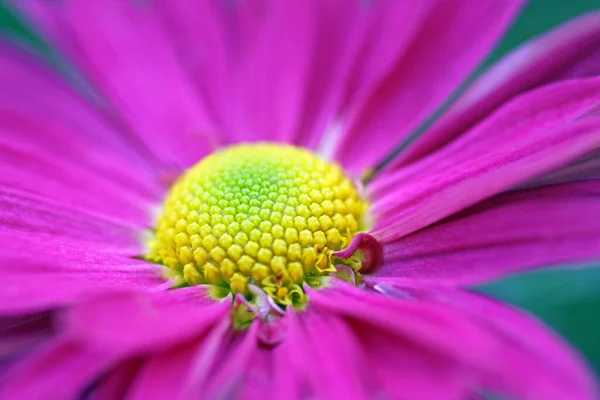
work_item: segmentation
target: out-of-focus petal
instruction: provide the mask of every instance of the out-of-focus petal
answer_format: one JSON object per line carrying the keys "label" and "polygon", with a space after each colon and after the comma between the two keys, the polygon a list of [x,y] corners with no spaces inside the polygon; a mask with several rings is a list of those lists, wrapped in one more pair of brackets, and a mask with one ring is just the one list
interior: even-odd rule
{"label": "out-of-focus petal", "polygon": [[[110,245],[114,247],[118,245],[125,249],[133,247],[139,247],[137,236],[143,225],[138,222],[125,219],[120,219],[110,215],[83,209],[75,205],[65,204],[48,198],[44,196],[13,189],[5,186],[0,186],[0,232],[16,233],[20,232],[34,241],[37,236],[44,237],[67,238],[81,242],[96,243],[100,248]],[[10,251],[10,247],[4,250]]]}
{"label": "out-of-focus petal", "polygon": [[[292,1],[282,2],[265,0],[249,3],[163,1],[157,3],[183,64],[188,70],[200,92],[205,93],[219,120],[219,124],[234,134],[234,139],[252,140],[258,138],[289,142],[315,148],[327,126],[339,117],[341,109],[357,91],[362,91],[361,85],[379,81],[410,41],[427,7],[423,2],[412,1],[396,2],[386,0],[370,3],[358,1]],[[199,45],[197,37],[205,38]]]}
{"label": "out-of-focus petal", "polygon": [[[136,176],[144,176],[150,182],[156,160],[149,157],[139,140],[129,131],[124,129],[108,116],[105,111],[75,90],[73,85],[53,70],[41,59],[13,46],[0,41],[0,73],[3,78],[0,82],[0,109],[13,117],[4,116],[3,134],[28,142],[33,141],[39,145],[52,150],[64,148],[64,156],[70,159],[75,156],[70,149],[78,149],[102,168],[110,167],[98,161],[109,156],[128,164],[128,168],[121,172],[124,176],[130,175],[129,171],[135,171]],[[22,137],[11,133],[10,126],[14,127],[17,122],[24,126]],[[40,129],[42,124],[50,124],[48,128],[35,131],[34,124]],[[31,5],[36,2],[26,2]]]}
{"label": "out-of-focus petal", "polygon": [[16,316],[6,316],[0,317],[0,380],[8,365],[31,352],[34,352],[41,345],[50,339],[53,334],[53,319],[51,313],[44,313],[40,314],[24,314]]}
{"label": "out-of-focus petal", "polygon": [[368,189],[373,202],[373,214],[377,224],[372,234],[385,243],[414,232],[443,218],[485,199],[538,176],[564,166],[572,161],[593,151],[600,143],[600,119],[593,117],[581,118],[600,105],[600,78],[590,78],[565,82],[545,87],[519,97],[503,107],[489,118],[456,141],[414,164],[377,178]]}
{"label": "out-of-focus petal", "polygon": [[491,360],[494,365],[492,370],[481,369],[482,377],[492,392],[524,399],[555,399],[560,400],[583,399],[596,399],[598,395],[597,385],[580,358],[562,340],[531,317],[491,299],[459,289],[437,284],[419,282],[414,280],[388,278],[373,278],[368,283],[378,285],[378,289],[388,296],[417,301],[422,304],[442,304],[461,313],[483,329],[494,339],[499,350]]}
{"label": "out-of-focus petal", "polygon": [[393,276],[452,282],[457,284],[479,282],[520,270],[552,265],[600,260],[600,180],[585,181],[506,193],[488,200],[435,225],[419,231],[385,246],[385,264],[376,272],[377,276],[386,277]]}
{"label": "out-of-focus petal", "polygon": [[107,378],[98,384],[98,386],[94,391],[94,400],[104,400],[125,399],[130,390],[129,390],[132,383],[140,369],[144,359],[139,359],[134,359],[123,362],[107,374]]}
{"label": "out-of-focus petal", "polygon": [[[353,104],[363,101],[385,78],[404,55],[416,36],[431,8],[430,3],[418,1],[384,1],[370,2],[340,0],[342,1],[316,2],[317,10],[314,20],[314,59],[310,73],[304,106],[303,120],[296,134],[297,143],[310,148],[317,148],[324,156],[332,157],[339,144],[347,115]],[[360,170],[360,166],[352,167],[353,160],[344,160],[346,169]]]}
{"label": "out-of-focus petal", "polygon": [[0,309],[4,314],[27,313],[53,309],[75,303],[90,295],[119,290],[133,291],[159,289],[165,282],[161,276],[159,267],[139,260],[131,259],[128,255],[109,247],[104,248],[73,240],[58,240],[54,237],[37,236],[33,237],[13,232],[0,234],[0,244],[4,250],[0,256],[0,273],[3,283],[0,287]]}
{"label": "out-of-focus petal", "polygon": [[94,348],[79,344],[75,338],[67,337],[60,337],[51,341],[32,355],[21,360],[2,379],[0,383],[0,397],[8,399],[45,399],[49,398],[62,399],[76,399],[99,376],[118,360],[114,353],[108,352],[100,348]]}
{"label": "out-of-focus petal", "polygon": [[396,158],[389,168],[393,168],[409,163],[434,151],[474,126],[503,103],[520,94],[538,87],[562,80],[588,77],[600,74],[600,13],[591,13],[575,19],[521,46],[493,66],[473,83],[451,108],[444,117],[405,151]]}
{"label": "out-of-focus petal", "polygon": [[162,164],[168,167],[190,166],[210,151],[215,133],[214,124],[206,108],[192,88],[168,41],[154,8],[145,2],[111,1],[101,2],[28,2],[25,6],[62,46],[107,100],[106,106],[113,115],[119,115],[126,124]]}
{"label": "out-of-focus petal", "polygon": [[[487,370],[496,351],[494,340],[467,318],[446,308],[389,298],[352,287],[342,282],[336,281],[331,289],[311,292],[311,299],[317,308],[342,318],[351,329],[355,340],[361,345],[356,348],[359,353],[352,356],[365,361],[360,364],[360,375],[365,377],[371,397],[389,397],[401,399],[461,399],[482,389],[474,371],[481,369]],[[432,376],[436,377],[436,385],[428,384]],[[346,365],[339,365],[343,370]]]}
{"label": "out-of-focus petal", "polygon": [[24,192],[32,193],[52,201],[133,221],[143,225],[149,223],[148,212],[152,205],[151,199],[133,191],[96,171],[92,168],[80,164],[61,157],[35,145],[25,145],[9,139],[0,139],[0,185]]}
{"label": "out-of-focus petal", "polygon": [[345,130],[334,156],[345,165],[350,165],[353,172],[361,172],[388,154],[390,150],[430,116],[460,85],[491,50],[514,18],[522,5],[522,1],[480,1],[467,3],[454,1],[442,1],[435,4],[425,18],[410,45],[382,81],[376,83],[368,94],[360,97],[349,107]]}
{"label": "out-of-focus petal", "polygon": [[113,293],[103,296],[95,296],[64,311],[63,320],[67,332],[77,337],[80,342],[109,351],[117,352],[123,356],[137,354],[150,349],[158,351],[201,335],[218,322],[229,318],[231,301],[216,302],[208,295],[208,288],[196,286],[177,290],[149,293],[131,292]]}

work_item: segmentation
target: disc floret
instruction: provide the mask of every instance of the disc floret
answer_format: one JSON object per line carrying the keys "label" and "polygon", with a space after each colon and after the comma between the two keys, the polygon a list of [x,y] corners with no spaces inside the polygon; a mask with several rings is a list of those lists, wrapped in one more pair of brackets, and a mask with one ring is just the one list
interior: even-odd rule
{"label": "disc floret", "polygon": [[168,275],[183,285],[209,284],[221,288],[223,293],[239,294],[251,299],[253,295],[250,287],[261,289],[279,305],[303,304],[305,300],[304,284],[314,285],[319,278],[336,272],[336,259],[334,253],[344,249],[361,230],[365,229],[364,222],[367,205],[360,197],[356,187],[337,164],[325,161],[309,151],[291,146],[275,144],[244,144],[224,149],[209,156],[187,171],[173,186],[165,201],[154,235],[147,258],[168,267]]}

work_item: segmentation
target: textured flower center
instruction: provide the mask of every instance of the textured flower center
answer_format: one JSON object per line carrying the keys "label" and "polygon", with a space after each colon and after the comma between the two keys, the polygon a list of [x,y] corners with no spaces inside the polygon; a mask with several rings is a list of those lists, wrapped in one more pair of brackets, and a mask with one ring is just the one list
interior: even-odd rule
{"label": "textured flower center", "polygon": [[304,284],[311,284],[311,280],[336,271],[333,253],[347,247],[356,234],[365,228],[363,220],[368,205],[360,197],[355,186],[338,165],[323,160],[311,152],[296,147],[274,144],[248,144],[231,147],[205,158],[175,183],[166,199],[156,230],[148,258],[169,268],[172,276],[180,278],[181,283],[189,285],[209,284],[222,287],[231,293],[251,296],[250,289],[257,286],[281,305],[296,304],[304,299]]}

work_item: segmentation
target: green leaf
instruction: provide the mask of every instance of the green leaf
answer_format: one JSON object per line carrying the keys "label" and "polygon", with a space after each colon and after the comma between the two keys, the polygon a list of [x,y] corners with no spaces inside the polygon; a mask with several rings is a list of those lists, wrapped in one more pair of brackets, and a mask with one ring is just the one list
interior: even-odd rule
{"label": "green leaf", "polygon": [[600,265],[583,267],[573,267],[542,269],[510,276],[506,278],[475,287],[476,290],[521,308],[531,313],[552,327],[562,335],[586,357],[594,368],[600,379]]}

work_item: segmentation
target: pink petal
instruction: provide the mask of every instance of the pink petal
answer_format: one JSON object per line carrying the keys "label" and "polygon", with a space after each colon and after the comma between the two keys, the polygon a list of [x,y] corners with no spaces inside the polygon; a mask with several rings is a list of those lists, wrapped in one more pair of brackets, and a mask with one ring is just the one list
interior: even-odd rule
{"label": "pink petal", "polygon": [[99,376],[118,360],[115,355],[100,348],[91,348],[82,346],[73,338],[61,337],[47,343],[44,349],[40,350],[30,357],[23,359],[11,370],[5,375],[0,383],[0,398],[9,399],[44,399],[48,398],[63,399],[75,399],[87,388],[92,384],[94,379]]}
{"label": "pink petal", "polygon": [[[406,2],[380,1],[372,5],[353,0],[332,2],[302,1],[279,2],[263,1],[252,3],[239,2],[231,4],[209,3],[159,2],[158,5],[169,29],[175,47],[196,84],[209,100],[222,126],[237,139],[251,140],[259,138],[291,142],[314,148],[327,125],[339,117],[341,107],[362,88],[362,83],[375,84],[391,67],[393,62],[407,45],[426,8],[421,2],[414,1]],[[197,37],[204,38],[199,44]]]}
{"label": "pink petal", "polygon": [[600,179],[558,185],[507,193],[495,197],[435,225],[388,244],[385,248],[386,263],[376,272],[377,276],[387,277],[391,276],[415,278],[456,283],[469,283],[480,282],[516,271],[550,265],[578,263],[600,259]]}
{"label": "pink petal", "polygon": [[37,235],[74,239],[80,242],[94,242],[103,246],[110,245],[114,247],[119,246],[124,249],[139,248],[139,240],[137,236],[143,227],[132,222],[120,220],[109,215],[96,213],[74,206],[51,200],[46,197],[0,186],[0,231],[11,232],[22,232],[33,237]]}
{"label": "pink petal", "polygon": [[367,361],[359,342],[346,321],[327,312],[323,313],[308,309],[306,313],[299,313],[295,322],[290,324],[289,329],[299,330],[301,340],[295,344],[303,350],[305,367],[313,388],[314,394],[317,398],[369,398],[368,391],[376,388],[376,383],[366,374],[360,374],[363,365]]}
{"label": "pink petal", "polygon": [[97,389],[93,391],[93,400],[110,400],[127,398],[126,396],[129,390],[131,384],[139,371],[143,361],[139,359],[133,359],[121,363],[112,371],[109,374],[107,379],[100,383]]}
{"label": "pink petal", "polygon": [[[340,280],[335,279],[331,284],[331,289],[324,291],[309,290],[312,298],[315,303],[327,308],[330,312],[334,311],[349,318],[358,319],[370,325],[378,326],[402,335],[405,339],[415,344],[468,364],[485,364],[484,354],[491,350],[491,344],[471,323],[460,318],[453,318],[454,314],[439,307],[426,307],[414,302],[391,302],[384,297],[375,295],[371,292],[353,287]],[[459,349],[453,339],[454,335],[462,337],[461,341],[472,342],[474,345],[468,355]],[[402,318],[395,318],[394,315],[402,315]]]}
{"label": "pink petal", "polygon": [[522,1],[499,2],[495,1],[480,1],[467,4],[457,1],[437,2],[424,20],[411,44],[384,80],[373,87],[368,97],[360,98],[357,104],[351,105],[345,134],[334,156],[345,165],[352,165],[352,172],[360,172],[383,158],[402,140],[437,109],[458,87],[491,50],[521,8]]}
{"label": "pink petal", "polygon": [[[323,155],[331,157],[340,139],[341,130],[340,121],[344,119],[349,106],[368,96],[375,87],[380,84],[402,57],[415,36],[430,8],[428,3],[417,1],[382,1],[367,3],[360,1],[342,1],[315,2],[318,9],[313,20],[314,51],[312,68],[307,86],[302,123],[296,133],[295,142],[310,148],[317,147]],[[346,167],[350,168],[352,164],[348,163]]]}
{"label": "pink petal", "polygon": [[311,68],[312,46],[315,39],[312,20],[314,12],[312,1],[301,1],[281,2],[260,1],[252,3],[242,3],[235,7],[231,7],[225,18],[230,18],[236,25],[233,35],[229,39],[238,59],[229,61],[234,65],[230,77],[239,86],[232,91],[230,99],[235,99],[236,93],[241,97],[239,102],[233,101],[233,109],[243,117],[236,129],[238,138],[244,132],[251,133],[252,137],[267,140],[290,141],[297,132],[307,80]]}
{"label": "pink petal", "polygon": [[521,186],[521,188],[525,188],[564,183],[581,181],[593,179],[600,179],[600,150],[593,153],[549,174],[547,174],[536,179]]}
{"label": "pink petal", "polygon": [[195,286],[189,288],[151,293],[136,293],[124,291],[94,298],[76,305],[65,311],[63,321],[65,328],[82,343],[86,343],[90,346],[116,352],[123,355],[138,354],[151,349],[155,351],[167,348],[175,344],[200,336],[218,322],[228,318],[231,305],[229,301],[217,302],[210,298],[206,287]]}
{"label": "pink petal", "polygon": [[47,160],[57,160],[70,165],[75,169],[82,169],[101,177],[109,179],[117,188],[114,197],[123,197],[135,194],[144,198],[155,200],[159,199],[164,189],[153,171],[139,163],[130,155],[120,153],[117,146],[108,148],[99,143],[93,143],[93,134],[91,140],[84,137],[79,133],[80,128],[69,127],[66,120],[57,121],[55,116],[49,117],[36,110],[15,110],[20,107],[6,105],[6,109],[0,105],[0,131],[2,135],[2,147],[15,148],[35,154]]}
{"label": "pink petal", "polygon": [[74,58],[109,102],[109,110],[120,115],[135,134],[158,160],[167,166],[190,166],[209,151],[214,131],[213,121],[197,95],[190,88],[189,82],[170,45],[154,9],[143,3],[122,2],[114,0],[97,4],[84,4],[77,2],[28,4],[29,9],[50,32],[55,35],[54,39]]}
{"label": "pink petal", "polygon": [[[170,347],[165,350],[156,352],[144,362],[128,392],[130,399],[164,398],[173,397],[180,399],[195,399],[199,397],[217,398],[235,395],[239,391],[242,380],[247,373],[246,363],[257,344],[255,327],[243,332],[234,333],[230,331],[230,323],[229,319],[224,319],[219,323],[215,324],[210,331],[176,347]],[[236,343],[236,337],[241,339]]]}
{"label": "pink petal", "polygon": [[6,366],[18,359],[27,355],[28,353],[36,351],[39,346],[51,338],[53,334],[53,317],[51,313],[46,313],[42,314],[34,314],[14,316],[11,317],[7,316],[0,317],[0,375],[4,372]]}
{"label": "pink petal", "polygon": [[479,122],[503,103],[520,94],[538,87],[565,79],[572,79],[592,76],[600,74],[600,13],[591,13],[570,21],[551,31],[521,46],[488,70],[472,84],[439,122],[396,159],[390,168],[411,162],[434,151],[469,129]]}
{"label": "pink petal", "polygon": [[[108,152],[122,163],[129,160],[128,167],[121,170],[121,174],[126,176],[148,174],[155,166],[131,133],[115,125],[115,121],[109,120],[103,111],[91,101],[76,93],[73,84],[62,78],[41,60],[22,50],[11,47],[3,43],[0,47],[0,73],[8,79],[0,79],[0,110],[16,114],[9,122],[21,115],[20,121],[27,122],[31,129],[25,129],[22,135],[15,133],[11,136],[33,142],[66,155],[72,147],[84,152],[88,157],[92,156],[96,160],[106,158]],[[32,122],[50,124],[53,128],[47,133],[44,128],[37,130],[32,126]],[[18,4],[37,4],[36,1]],[[128,170],[134,170],[137,174],[130,174]],[[84,163],[85,156],[78,159]],[[30,117],[32,121],[27,121],[26,117]],[[109,167],[102,164],[103,169]]]}
{"label": "pink petal", "polygon": [[[150,350],[157,354],[176,345],[200,338],[220,322],[229,324],[230,302],[218,303],[208,298],[206,288],[194,287],[174,291],[143,294],[123,291],[81,301],[75,306],[62,312],[58,327],[62,335],[41,349],[20,361],[3,376],[4,381],[0,385],[0,397],[5,398],[18,394],[24,398],[41,398],[39,393],[44,393],[47,398],[75,398],[88,388],[112,367],[124,362],[128,363]],[[162,365],[173,367],[177,365]]]}
{"label": "pink petal", "polygon": [[[536,320],[492,300],[458,289],[428,283],[422,284],[413,280],[391,279],[373,279],[369,284],[377,284],[384,293],[389,296],[404,298],[408,296],[422,303],[442,304],[462,313],[484,329],[493,337],[502,350],[491,360],[496,364],[487,376],[482,376],[489,388],[516,398],[531,399],[596,399],[598,395],[598,386],[581,360],[562,340],[539,324]],[[485,370],[478,371],[485,374]]]}
{"label": "pink petal", "polygon": [[488,197],[547,172],[557,169],[590,152],[600,143],[600,119],[592,117],[577,120],[600,103],[600,78],[565,82],[543,88],[519,97],[503,107],[484,122],[450,145],[410,166],[385,175],[374,181],[369,189],[373,202],[373,213],[378,224],[371,234],[386,243],[422,228]]}
{"label": "pink petal", "polygon": [[130,382],[127,392],[127,400],[171,398],[181,399],[182,384],[192,362],[197,345],[195,342],[187,343],[158,352],[153,352],[141,365],[136,372],[136,376]]}
{"label": "pink petal", "polygon": [[7,142],[0,138],[0,185],[18,190],[36,194],[57,202],[130,220],[142,224],[149,221],[148,212],[152,204],[148,198],[132,192],[122,186],[92,170],[49,153],[37,146],[28,146]]}
{"label": "pink petal", "polygon": [[[260,322],[257,319],[249,329],[243,332],[232,332],[233,340],[226,343],[227,353],[221,351],[215,365],[216,370],[208,376],[202,386],[207,394],[214,397],[224,396],[223,397],[240,395],[244,389],[252,384],[248,376],[250,371],[254,370],[259,374],[265,375],[265,370],[260,368],[261,366],[252,363],[252,358],[259,350],[259,341],[257,337]],[[193,397],[198,391],[192,386],[188,393]]]}
{"label": "pink petal", "polygon": [[125,254],[74,240],[62,240],[42,235],[29,236],[14,232],[8,234],[0,232],[0,245],[4,250],[0,256],[0,277],[3,283],[0,287],[0,309],[4,314],[42,311],[72,304],[94,294],[119,291],[157,290],[165,284],[157,266],[131,258]]}
{"label": "pink petal", "polygon": [[[311,298],[317,308],[330,318],[329,313],[344,318],[344,323],[351,329],[354,343],[361,345],[353,350],[352,357],[359,363],[359,375],[363,377],[372,397],[388,397],[402,399],[461,399],[481,389],[472,372],[476,369],[486,369],[486,359],[494,355],[496,350],[488,337],[484,336],[482,331],[462,316],[443,307],[439,308],[408,301],[399,301],[350,287],[343,283],[335,283],[333,289],[314,292]],[[348,364],[340,363],[339,368],[345,371]],[[465,351],[465,346],[469,346],[469,350]]]}

